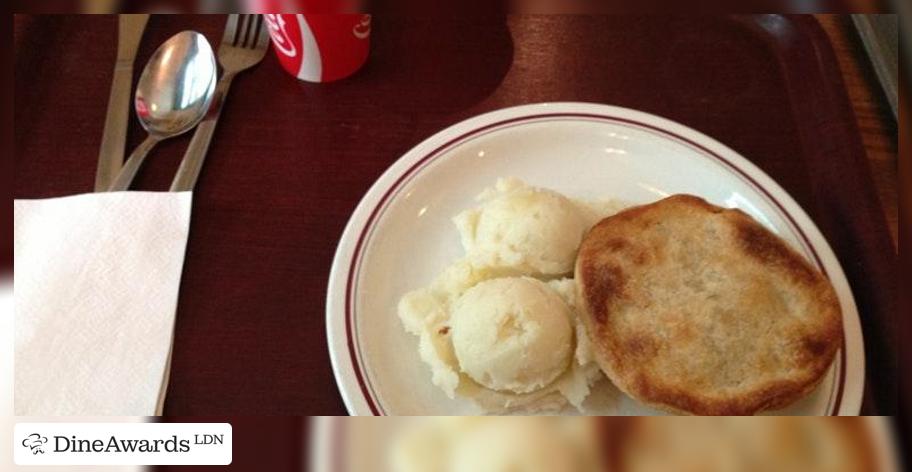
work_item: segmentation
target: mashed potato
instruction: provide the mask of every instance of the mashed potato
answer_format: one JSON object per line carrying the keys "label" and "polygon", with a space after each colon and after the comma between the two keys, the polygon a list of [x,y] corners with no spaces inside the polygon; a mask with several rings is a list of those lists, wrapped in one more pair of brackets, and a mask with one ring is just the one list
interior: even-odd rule
{"label": "mashed potato", "polygon": [[570,309],[557,293],[542,282],[528,277],[493,279],[479,283],[460,296],[453,308],[451,321],[453,346],[461,370],[482,386],[495,390],[527,393],[541,389],[561,375],[569,365],[573,349],[573,332]]}
{"label": "mashed potato", "polygon": [[573,269],[576,253],[588,224],[586,216],[580,207],[560,193],[528,186],[516,179],[499,179],[494,190],[485,191],[479,198],[484,204],[479,208],[465,211],[453,219],[459,231],[467,257],[477,265],[518,269],[526,273],[539,275],[557,275],[570,273]]}
{"label": "mashed potato", "polygon": [[624,207],[615,201],[573,201],[553,191],[531,187],[516,179],[500,179],[494,189],[486,190],[480,197],[482,207],[461,213],[454,220],[461,234],[466,256],[445,269],[429,286],[406,293],[399,302],[398,313],[405,329],[419,338],[419,356],[431,368],[431,381],[451,398],[460,397],[471,399],[486,413],[549,413],[557,411],[569,404],[580,410],[594,383],[603,377],[592,356],[588,337],[579,316],[575,281],[569,278],[556,278],[572,271],[578,247],[584,232],[597,221]]}
{"label": "mashed potato", "polygon": [[527,414],[557,412],[568,404],[582,410],[582,403],[590,393],[592,385],[603,376],[593,359],[585,329],[578,315],[575,283],[571,278],[546,282],[546,288],[559,296],[569,310],[572,333],[571,346],[573,357],[569,364],[557,378],[543,388],[526,393],[518,393],[507,390],[500,391],[485,387],[471,378],[460,366],[453,343],[452,309],[458,298],[471,287],[483,281],[505,276],[503,272],[476,268],[464,260],[460,260],[440,275],[430,287],[409,292],[400,300],[398,312],[406,330],[419,337],[419,356],[430,367],[432,383],[442,389],[450,398],[461,397],[471,399],[486,413],[498,414],[521,411]]}

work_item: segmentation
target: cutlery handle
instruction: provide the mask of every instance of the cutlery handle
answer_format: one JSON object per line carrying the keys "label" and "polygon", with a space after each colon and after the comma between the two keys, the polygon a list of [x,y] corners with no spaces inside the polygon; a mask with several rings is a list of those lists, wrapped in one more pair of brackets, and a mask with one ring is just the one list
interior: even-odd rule
{"label": "cutlery handle", "polygon": [[96,192],[108,190],[123,162],[126,134],[130,108],[130,96],[133,71],[133,61],[118,61],[115,69],[109,96],[107,111],[98,159],[94,188]]}
{"label": "cutlery handle", "polygon": [[233,78],[235,74],[226,72],[218,81],[211,106],[206,116],[197,127],[185,153],[171,186],[170,191],[177,192],[193,190],[200,174],[204,160],[220,115],[222,107]]}
{"label": "cutlery handle", "polygon": [[159,137],[149,135],[133,152],[128,159],[110,187],[107,191],[123,191],[128,190],[132,182],[143,163],[150,150],[160,141]]}

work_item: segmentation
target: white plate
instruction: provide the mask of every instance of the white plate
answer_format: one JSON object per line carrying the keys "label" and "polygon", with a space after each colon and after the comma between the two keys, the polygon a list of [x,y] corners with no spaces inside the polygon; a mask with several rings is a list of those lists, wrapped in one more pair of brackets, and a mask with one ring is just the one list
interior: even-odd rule
{"label": "white plate", "polygon": [[[340,417],[313,417],[310,425],[311,431],[309,449],[309,470],[316,472],[384,471],[389,469],[389,451],[397,434],[416,418],[362,418]],[[877,463],[881,466],[877,472],[900,472],[895,438],[887,417],[865,417],[860,419],[866,426]]]}
{"label": "white plate", "polygon": [[[510,176],[578,198],[611,197],[634,203],[650,203],[672,193],[693,193],[721,206],[740,208],[783,238],[828,275],[835,288],[843,310],[845,342],[833,366],[816,392],[780,413],[798,415],[859,414],[864,380],[863,342],[856,306],[842,268],[818,229],[792,198],[776,183],[746,159],[720,143],[696,131],[666,119],[625,108],[584,103],[548,103],[509,108],[477,116],[443,130],[410,150],[382,175],[363,198],[348,223],[337,250],[330,277],[327,298],[327,335],[335,376],[349,412],[355,415],[424,415],[477,414],[471,402],[450,399],[430,382],[430,372],[417,355],[417,338],[405,332],[396,314],[397,301],[407,291],[428,285],[435,275],[462,254],[458,233],[450,219],[460,211],[475,205],[474,197],[500,177]],[[608,388],[600,394],[613,396],[586,413],[647,415],[658,413]]]}

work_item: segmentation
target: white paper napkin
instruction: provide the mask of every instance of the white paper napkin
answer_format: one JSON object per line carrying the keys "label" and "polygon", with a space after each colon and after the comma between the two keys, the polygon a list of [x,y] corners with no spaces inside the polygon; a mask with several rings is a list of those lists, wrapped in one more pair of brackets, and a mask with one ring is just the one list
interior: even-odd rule
{"label": "white paper napkin", "polygon": [[190,221],[192,193],[119,192],[90,194],[43,200],[14,201],[14,263],[15,323],[14,408],[17,415],[158,415],[165,388],[179,285]]}

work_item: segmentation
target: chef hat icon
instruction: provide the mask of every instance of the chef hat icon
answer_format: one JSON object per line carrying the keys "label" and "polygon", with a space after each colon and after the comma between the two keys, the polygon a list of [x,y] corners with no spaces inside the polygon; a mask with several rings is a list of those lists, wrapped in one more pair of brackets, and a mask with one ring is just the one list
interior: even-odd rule
{"label": "chef hat icon", "polygon": [[28,436],[22,441],[22,445],[30,449],[34,455],[40,454],[44,454],[43,447],[48,441],[48,439],[36,433],[33,433]]}

